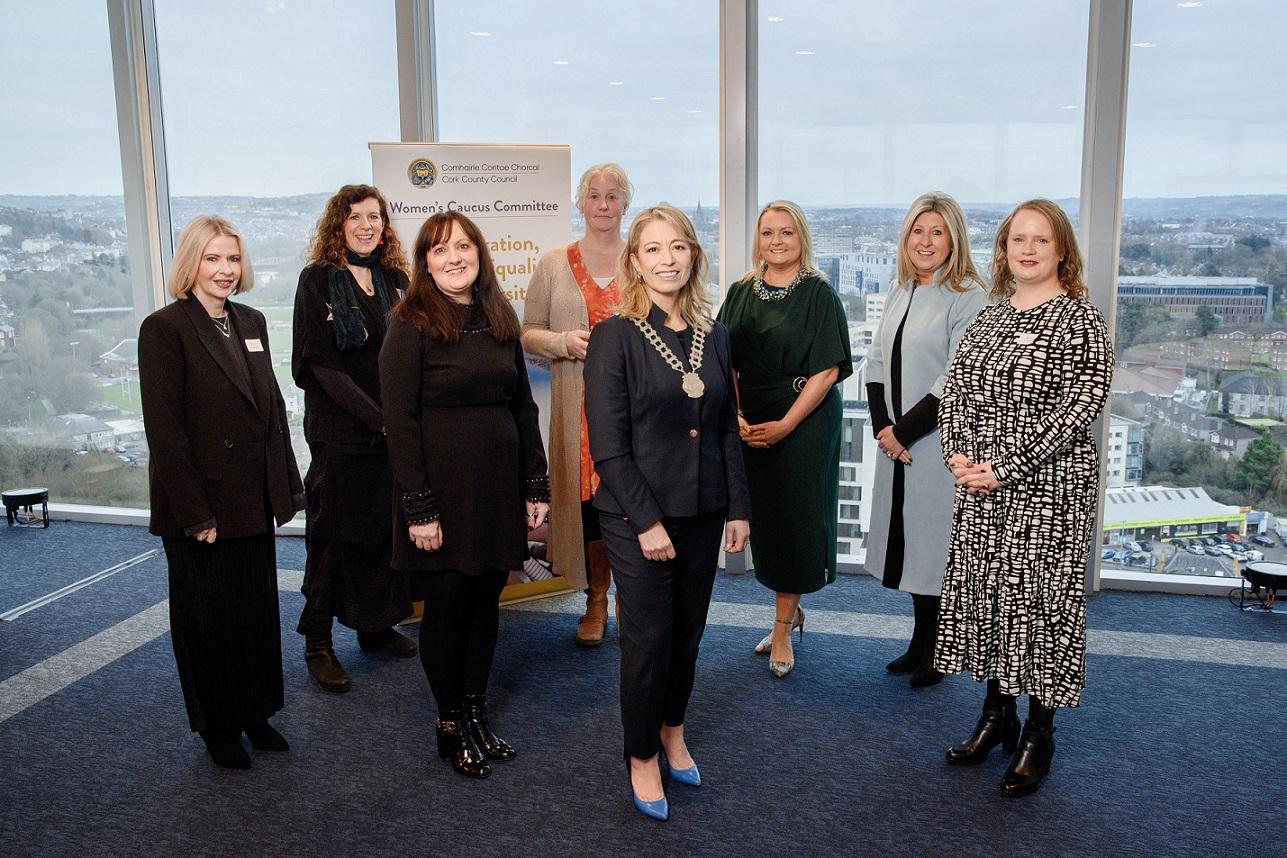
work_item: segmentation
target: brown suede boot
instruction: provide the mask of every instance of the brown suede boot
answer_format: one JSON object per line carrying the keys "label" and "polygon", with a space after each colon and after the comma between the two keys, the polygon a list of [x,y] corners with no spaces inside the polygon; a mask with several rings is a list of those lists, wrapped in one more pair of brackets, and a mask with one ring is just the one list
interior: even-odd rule
{"label": "brown suede boot", "polygon": [[607,592],[611,583],[611,575],[609,563],[601,541],[588,542],[586,550],[588,584],[586,610],[578,625],[575,641],[578,646],[587,647],[595,647],[602,643],[606,631],[607,615]]}

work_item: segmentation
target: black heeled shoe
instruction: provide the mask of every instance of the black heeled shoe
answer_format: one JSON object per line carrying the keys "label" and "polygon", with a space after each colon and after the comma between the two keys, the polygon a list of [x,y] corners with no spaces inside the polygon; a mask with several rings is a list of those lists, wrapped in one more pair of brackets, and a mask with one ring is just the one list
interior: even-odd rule
{"label": "black heeled shoe", "polygon": [[289,751],[289,745],[286,739],[265,720],[264,721],[246,726],[243,730],[254,748],[261,751],[284,752]]}
{"label": "black heeled shoe", "polygon": [[516,755],[514,747],[493,732],[488,721],[485,695],[465,695],[464,727],[475,743],[489,759],[500,761],[513,759]]}
{"label": "black heeled shoe", "polygon": [[206,744],[207,750],[216,765],[225,768],[243,770],[251,769],[251,760],[240,740],[240,731],[216,730],[202,730],[200,735]]}
{"label": "black heeled shoe", "polygon": [[912,642],[906,652],[888,663],[885,667],[886,671],[896,674],[909,674],[915,671],[921,659],[921,650]]}
{"label": "black heeled shoe", "polygon": [[437,720],[436,727],[438,752],[440,757],[450,759],[454,769],[462,774],[477,778],[485,778],[491,774],[491,767],[463,724],[463,717],[460,711],[442,713],[447,717],[441,717]]}
{"label": "black heeled shoe", "polygon": [[909,685],[913,688],[929,687],[939,683],[944,679],[944,674],[933,667],[933,662],[937,635],[936,628],[931,628],[922,645],[921,656],[910,678]]}
{"label": "black heeled shoe", "polygon": [[989,698],[984,701],[983,712],[972,734],[964,743],[950,747],[946,753],[946,761],[953,765],[976,765],[982,763],[996,745],[1001,744],[1005,753],[1013,753],[1018,745],[1020,728],[1017,716],[1015,700],[1011,697],[1002,702]]}
{"label": "black heeled shoe", "polygon": [[1018,748],[1003,777],[1001,788],[1003,794],[1010,797],[1021,797],[1036,791],[1049,771],[1055,748],[1053,738],[1054,726],[1036,727],[1030,720],[1025,723]]}

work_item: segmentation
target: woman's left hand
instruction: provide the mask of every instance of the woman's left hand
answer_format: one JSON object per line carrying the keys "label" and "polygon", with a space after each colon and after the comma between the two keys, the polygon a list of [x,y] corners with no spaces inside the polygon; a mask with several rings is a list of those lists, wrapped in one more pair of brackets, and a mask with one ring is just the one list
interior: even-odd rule
{"label": "woman's left hand", "polygon": [[956,484],[965,487],[969,493],[986,495],[999,488],[999,482],[996,478],[990,460],[970,466],[963,473],[957,477]]}
{"label": "woman's left hand", "polygon": [[767,448],[781,441],[790,434],[794,427],[784,420],[768,421],[768,422],[750,425],[747,430],[746,443],[750,446],[758,448]]}
{"label": "woman's left hand", "polygon": [[729,553],[739,553],[743,551],[749,538],[749,522],[745,520],[731,520],[726,523],[726,538],[724,550]]}
{"label": "woman's left hand", "polygon": [[528,531],[533,531],[540,527],[545,521],[549,511],[549,503],[538,501],[526,501],[526,522]]}

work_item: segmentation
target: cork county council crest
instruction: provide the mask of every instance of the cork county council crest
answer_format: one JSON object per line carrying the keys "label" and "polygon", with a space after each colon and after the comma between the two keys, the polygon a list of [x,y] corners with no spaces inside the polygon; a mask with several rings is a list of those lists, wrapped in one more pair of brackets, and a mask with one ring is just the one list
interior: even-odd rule
{"label": "cork county council crest", "polygon": [[431,160],[421,158],[412,162],[408,169],[408,178],[413,186],[419,188],[429,188],[435,181],[437,169]]}

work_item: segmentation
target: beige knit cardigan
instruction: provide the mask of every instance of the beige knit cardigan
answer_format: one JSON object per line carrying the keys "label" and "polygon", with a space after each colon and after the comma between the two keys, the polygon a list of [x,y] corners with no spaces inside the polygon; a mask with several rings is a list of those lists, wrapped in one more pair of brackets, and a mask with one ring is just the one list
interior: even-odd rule
{"label": "beige knit cardigan", "polygon": [[525,352],[550,359],[551,365],[551,409],[549,427],[549,470],[551,489],[550,538],[547,555],[556,574],[562,575],[571,587],[579,589],[586,587],[584,544],[580,510],[580,417],[583,392],[583,362],[569,357],[564,334],[570,330],[589,330],[588,310],[568,261],[566,246],[543,253],[530,282],[525,299],[521,339]]}

